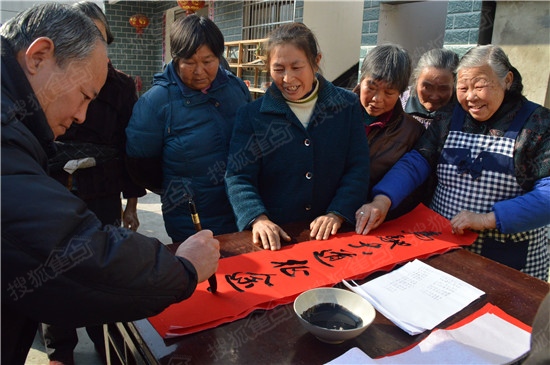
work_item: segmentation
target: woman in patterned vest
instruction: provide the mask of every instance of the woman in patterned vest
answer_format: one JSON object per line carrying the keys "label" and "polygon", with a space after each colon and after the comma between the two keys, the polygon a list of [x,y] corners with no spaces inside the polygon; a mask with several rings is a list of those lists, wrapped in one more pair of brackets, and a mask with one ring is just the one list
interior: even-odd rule
{"label": "woman in patterned vest", "polygon": [[431,208],[449,219],[456,235],[470,229],[480,234],[470,250],[541,279],[547,281],[549,265],[547,227],[550,222],[550,110],[527,100],[521,93],[523,88],[521,76],[500,47],[492,45],[474,47],[463,56],[457,69],[457,98],[460,105],[439,114],[412,151],[405,155],[373,189],[374,200],[358,209],[356,231],[365,234],[383,222],[387,213],[433,172],[437,175],[438,183],[431,204]]}

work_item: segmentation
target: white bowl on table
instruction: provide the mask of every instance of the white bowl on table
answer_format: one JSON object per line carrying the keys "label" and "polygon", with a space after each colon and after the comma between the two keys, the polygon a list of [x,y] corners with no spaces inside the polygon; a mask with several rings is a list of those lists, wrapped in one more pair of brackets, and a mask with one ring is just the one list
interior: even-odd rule
{"label": "white bowl on table", "polygon": [[373,322],[376,313],[374,307],[365,299],[359,295],[351,291],[337,288],[316,288],[304,292],[297,297],[294,302],[294,310],[300,322],[304,327],[307,330],[320,340],[326,343],[337,344],[356,337],[363,333],[369,325]]}

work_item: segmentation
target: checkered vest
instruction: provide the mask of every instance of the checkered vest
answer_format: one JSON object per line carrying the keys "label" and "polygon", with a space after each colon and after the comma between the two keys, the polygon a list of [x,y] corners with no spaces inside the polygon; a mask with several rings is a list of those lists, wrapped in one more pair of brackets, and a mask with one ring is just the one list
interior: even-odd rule
{"label": "checkered vest", "polygon": [[[449,134],[445,142],[437,167],[438,184],[432,202],[432,209],[449,219],[464,210],[480,213],[489,213],[496,202],[514,198],[525,193],[516,180],[513,154],[516,137],[528,118],[538,105],[527,101],[516,115],[510,126],[503,136],[484,135],[461,132],[466,114],[460,105],[455,106]],[[533,276],[546,280],[548,274],[547,227],[542,227],[533,230],[511,234],[503,234],[496,229],[481,231],[478,238],[469,249],[477,253],[522,271]]]}

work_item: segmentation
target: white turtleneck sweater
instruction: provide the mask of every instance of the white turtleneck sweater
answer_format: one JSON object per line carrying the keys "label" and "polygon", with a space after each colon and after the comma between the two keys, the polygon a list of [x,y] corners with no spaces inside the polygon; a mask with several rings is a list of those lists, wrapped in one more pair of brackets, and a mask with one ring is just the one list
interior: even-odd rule
{"label": "white turtleneck sweater", "polygon": [[296,101],[292,101],[285,99],[290,108],[306,129],[308,125],[310,118],[313,112],[318,96],[319,81],[316,81],[313,91],[309,95],[302,99]]}

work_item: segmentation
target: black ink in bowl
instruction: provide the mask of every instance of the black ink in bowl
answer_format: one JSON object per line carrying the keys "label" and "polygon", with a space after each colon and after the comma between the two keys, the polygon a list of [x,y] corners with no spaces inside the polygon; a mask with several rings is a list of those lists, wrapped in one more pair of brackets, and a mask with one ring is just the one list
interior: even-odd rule
{"label": "black ink in bowl", "polygon": [[358,336],[364,332],[374,320],[376,313],[374,307],[365,299],[359,295],[351,291],[338,288],[314,288],[304,292],[297,297],[294,302],[294,311],[299,321],[306,330],[323,342],[331,344],[338,344]]}
{"label": "black ink in bowl", "polygon": [[363,320],[341,305],[336,303],[321,303],[311,307],[302,313],[302,318],[308,322],[314,325],[332,330],[347,330],[359,328],[363,325]]}

